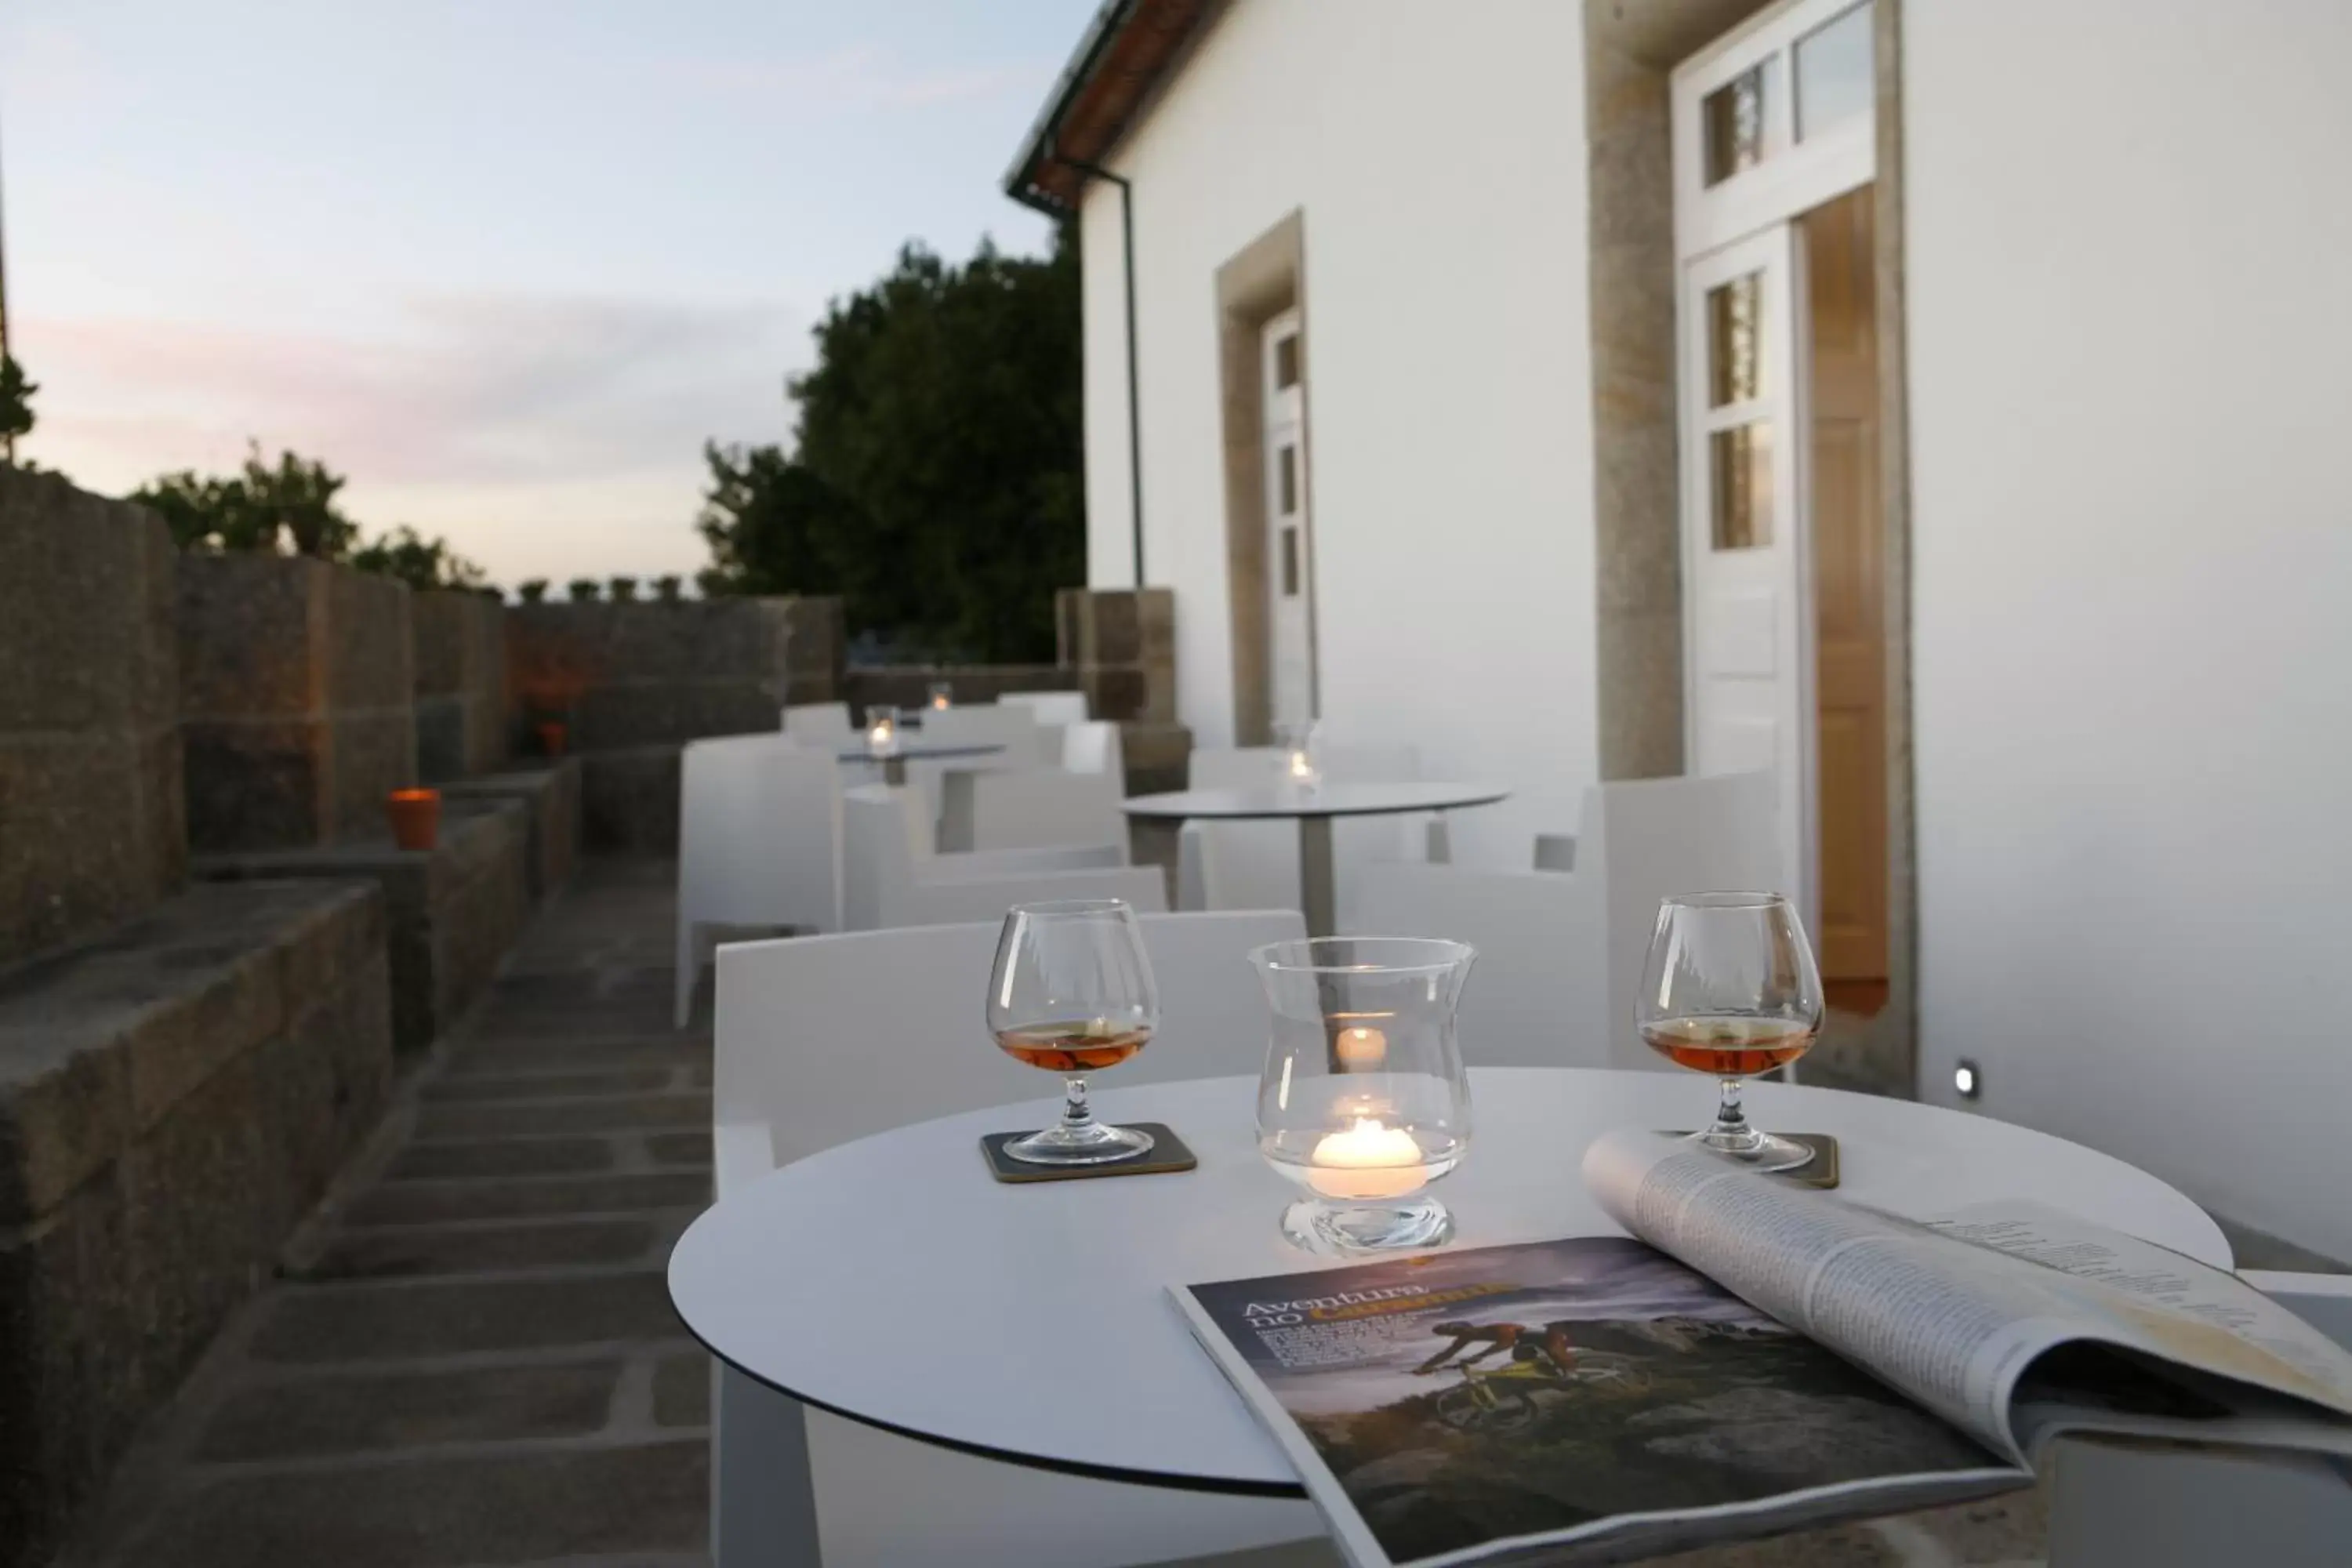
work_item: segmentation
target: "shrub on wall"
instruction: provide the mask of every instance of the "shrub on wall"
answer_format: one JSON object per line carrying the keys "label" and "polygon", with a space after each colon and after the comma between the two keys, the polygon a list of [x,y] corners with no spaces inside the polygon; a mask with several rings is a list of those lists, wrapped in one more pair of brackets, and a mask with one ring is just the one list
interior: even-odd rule
{"label": "shrub on wall", "polygon": [[535,578],[523,581],[518,584],[517,593],[521,602],[527,604],[538,604],[543,602],[550,585],[547,580]]}
{"label": "shrub on wall", "polygon": [[570,600],[576,603],[594,602],[602,595],[602,585],[597,580],[590,578],[574,578],[567,585],[567,594]]}

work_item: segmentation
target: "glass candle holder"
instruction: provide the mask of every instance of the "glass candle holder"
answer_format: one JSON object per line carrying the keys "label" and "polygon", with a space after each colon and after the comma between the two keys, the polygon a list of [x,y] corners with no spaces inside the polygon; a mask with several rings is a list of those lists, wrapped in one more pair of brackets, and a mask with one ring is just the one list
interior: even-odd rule
{"label": "glass candle holder", "polygon": [[866,742],[869,752],[877,756],[887,756],[895,752],[898,744],[899,711],[894,705],[874,705],[866,710]]}
{"label": "glass candle holder", "polygon": [[1284,782],[1296,788],[1311,791],[1319,785],[1322,776],[1317,754],[1317,725],[1313,721],[1279,722],[1274,727],[1277,744],[1284,752]]}
{"label": "glass candle holder", "polygon": [[1470,1135],[1470,1099],[1455,1031],[1455,1011],[1475,950],[1450,941],[1397,938],[1321,938],[1273,943],[1251,953],[1271,1009],[1271,1035],[1256,1109],[1260,1150],[1273,1169],[1305,1190],[1281,1215],[1281,1229],[1295,1245],[1319,1255],[1348,1256],[1440,1245],[1453,1236],[1453,1218],[1445,1205],[1424,1190],[1464,1159]]}
{"label": "glass candle holder", "polygon": [[928,689],[928,707],[933,710],[945,710],[952,706],[951,684],[944,680],[929,682]]}

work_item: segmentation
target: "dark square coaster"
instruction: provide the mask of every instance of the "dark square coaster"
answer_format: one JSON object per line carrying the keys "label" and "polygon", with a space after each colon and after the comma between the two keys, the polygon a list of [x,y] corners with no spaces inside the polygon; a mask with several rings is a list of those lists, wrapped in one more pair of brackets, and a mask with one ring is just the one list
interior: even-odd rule
{"label": "dark square coaster", "polygon": [[1034,1129],[983,1134],[980,1143],[992,1177],[1000,1183],[1028,1184],[1092,1178],[1180,1173],[1197,1168],[1197,1157],[1166,1124],[1139,1121],[1125,1124],[1150,1134],[1155,1142],[1150,1151],[1120,1160],[1079,1166],[1052,1166],[1023,1162],[1003,1153],[1005,1143],[1028,1136]]}
{"label": "dark square coaster", "polygon": [[[1833,1135],[1820,1133],[1799,1132],[1770,1130],[1790,1142],[1811,1147],[1814,1152],[1814,1158],[1803,1165],[1786,1172],[1769,1173],[1773,1179],[1794,1184],[1822,1189],[1835,1189],[1841,1183],[1839,1143]],[[1669,1130],[1666,1135],[1678,1138],[1691,1136],[1690,1129]]]}

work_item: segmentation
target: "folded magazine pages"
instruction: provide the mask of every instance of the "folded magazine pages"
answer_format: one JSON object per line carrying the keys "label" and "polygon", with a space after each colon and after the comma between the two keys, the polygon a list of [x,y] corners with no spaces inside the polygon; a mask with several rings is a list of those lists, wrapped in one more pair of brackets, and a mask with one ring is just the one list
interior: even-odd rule
{"label": "folded magazine pages", "polygon": [[1197,1338],[1289,1456],[1344,1552],[1358,1568],[1486,1563],[1607,1563],[1827,1521],[1927,1506],[2031,1484],[2032,1458],[2057,1431],[2081,1428],[2352,1456],[2352,1356],[2232,1277],[2052,1210],[2010,1204],[1918,1224],[1759,1176],[1677,1142],[1630,1132],[1603,1139],[1586,1159],[1587,1182],[1631,1237],[1594,1237],[1449,1251],[1321,1270],[1177,1288],[1173,1296]]}

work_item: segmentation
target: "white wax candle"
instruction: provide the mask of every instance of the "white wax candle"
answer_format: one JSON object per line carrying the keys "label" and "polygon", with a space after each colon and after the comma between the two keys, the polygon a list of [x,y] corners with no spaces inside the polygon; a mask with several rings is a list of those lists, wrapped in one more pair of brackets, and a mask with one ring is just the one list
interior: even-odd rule
{"label": "white wax candle", "polygon": [[1417,1190],[1428,1178],[1422,1150],[1409,1131],[1388,1128],[1377,1118],[1358,1117],[1349,1130],[1327,1135],[1317,1142],[1306,1177],[1310,1187],[1325,1197],[1361,1201],[1402,1197]]}

